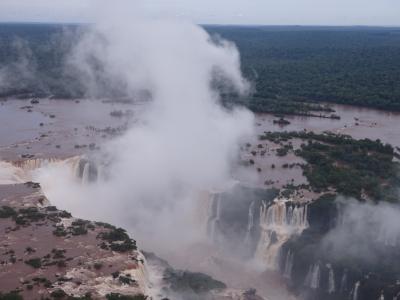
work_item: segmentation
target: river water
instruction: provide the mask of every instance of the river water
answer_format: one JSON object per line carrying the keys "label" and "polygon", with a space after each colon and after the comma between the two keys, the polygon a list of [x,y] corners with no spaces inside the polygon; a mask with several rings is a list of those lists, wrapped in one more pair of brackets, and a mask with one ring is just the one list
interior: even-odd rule
{"label": "river water", "polygon": [[400,113],[396,112],[391,112],[345,105],[330,105],[342,119],[339,120],[313,117],[293,116],[284,117],[292,123],[287,126],[281,126],[273,124],[273,120],[279,119],[270,114],[263,114],[257,115],[257,133],[261,134],[265,131],[295,131],[304,130],[313,131],[319,133],[325,131],[329,131],[337,133],[350,135],[357,139],[368,138],[374,140],[379,139],[384,142],[392,144],[393,146],[400,147]]}

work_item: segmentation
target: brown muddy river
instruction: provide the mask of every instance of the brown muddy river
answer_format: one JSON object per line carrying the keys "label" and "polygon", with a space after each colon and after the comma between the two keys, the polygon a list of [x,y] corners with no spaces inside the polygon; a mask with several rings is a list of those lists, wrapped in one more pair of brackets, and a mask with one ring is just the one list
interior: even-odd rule
{"label": "brown muddy river", "polygon": [[[32,104],[27,100],[11,100],[0,101],[0,157],[4,157],[6,147],[14,147],[14,152],[24,152],[16,149],[21,145],[25,145],[26,153],[39,154],[56,154],[63,152],[67,155],[74,151],[68,144],[73,143],[77,144],[92,141],[101,141],[101,135],[95,134],[93,128],[104,129],[108,127],[116,128],[125,124],[129,120],[127,116],[117,117],[109,115],[113,111],[132,111],[132,116],[139,116],[143,105],[112,102],[97,100],[58,100],[40,99],[38,104]],[[261,134],[265,131],[294,131],[305,130],[318,132],[329,131],[337,133],[348,134],[356,138],[380,139],[395,146],[400,147],[400,114],[372,109],[341,105],[333,105],[331,106],[342,119],[338,120],[312,117],[292,116],[284,117],[291,122],[288,126],[280,126],[272,122],[278,119],[270,114],[262,114],[256,115],[256,133]],[[49,146],[54,146],[58,143],[67,145],[66,149],[56,151]],[[38,147],[39,143],[43,147]],[[37,149],[33,149],[36,145]]]}
{"label": "brown muddy river", "polygon": [[[136,105],[96,100],[58,100],[40,99],[38,104],[32,104],[27,100],[9,100],[0,102],[0,159],[7,160],[15,160],[24,155],[35,155],[35,157],[67,157],[85,152],[91,143],[100,144],[106,138],[111,135],[113,130],[117,130],[124,127],[127,123],[132,121],[131,117],[136,115],[135,111],[140,110],[140,105]],[[123,116],[112,116],[110,112],[123,112]]]}
{"label": "brown muddy river", "polygon": [[[332,107],[340,117],[340,120],[324,118],[296,116],[286,116],[285,119],[289,121],[290,125],[282,126],[274,123],[278,118],[271,114],[260,114],[256,115],[256,134],[260,135],[267,131],[300,131],[305,130],[320,133],[326,131],[330,131],[336,133],[349,135],[357,139],[368,138],[374,140],[379,139],[396,147],[400,147],[400,114],[372,109],[343,105],[332,105]],[[298,164],[305,163],[303,159],[291,153],[283,157],[276,156],[276,151],[280,146],[270,142],[264,141],[262,143],[255,138],[250,142],[251,146],[246,148],[241,155],[242,160],[246,161],[253,160],[255,165],[249,167],[247,172],[242,172],[235,175],[237,179],[249,185],[254,185],[260,187],[272,187],[281,188],[286,185],[292,183],[296,185],[307,184],[307,181],[303,174],[302,168]],[[293,141],[295,147],[299,145],[301,141]]]}
{"label": "brown muddy river", "polygon": [[357,139],[368,138],[374,140],[379,139],[386,143],[389,143],[396,147],[400,147],[400,114],[398,113],[377,110],[373,109],[344,105],[330,105],[342,119],[339,120],[313,117],[291,116],[284,117],[292,123],[287,126],[281,126],[273,124],[273,120],[279,119],[271,115],[265,114],[257,116],[257,133],[261,134],[265,131],[293,131],[305,130],[317,132],[330,131],[335,133],[348,134]]}
{"label": "brown muddy river", "polygon": [[[0,160],[17,160],[27,155],[32,155],[36,158],[45,158],[54,157],[61,158],[85,153],[94,150],[88,146],[94,143],[96,148],[100,147],[104,140],[113,136],[113,130],[123,129],[127,124],[138,120],[145,105],[95,100],[58,100],[40,99],[38,104],[32,104],[27,100],[10,100],[0,102]],[[279,188],[289,183],[299,184],[308,183],[302,174],[302,169],[297,165],[288,168],[287,164],[291,165],[305,163],[302,159],[292,154],[282,157],[276,156],[276,149],[280,147],[272,143],[265,142],[260,145],[256,137],[266,131],[296,131],[305,130],[317,132],[330,131],[336,133],[347,134],[359,139],[363,138],[378,139],[400,148],[400,114],[372,109],[343,105],[330,105],[342,119],[338,120],[312,117],[292,116],[284,117],[291,123],[285,127],[273,123],[278,118],[271,114],[258,114],[255,119],[256,123],[255,130],[256,134],[251,142],[251,147],[246,148],[241,154],[241,158],[246,161],[254,160],[255,164],[243,172],[234,175],[237,179],[251,185],[263,187],[269,187],[273,186]],[[110,114],[115,111],[131,113],[117,117]]]}

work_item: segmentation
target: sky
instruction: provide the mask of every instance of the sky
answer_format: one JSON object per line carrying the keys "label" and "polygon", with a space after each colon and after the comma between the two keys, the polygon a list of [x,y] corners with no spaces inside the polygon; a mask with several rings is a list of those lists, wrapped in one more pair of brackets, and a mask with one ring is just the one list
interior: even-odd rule
{"label": "sky", "polygon": [[[237,24],[260,25],[363,25],[400,26],[400,0],[144,0],[131,0],[139,3],[141,14],[153,17],[178,17],[202,24]],[[100,0],[0,0],[0,22],[91,22],[93,9],[97,7]],[[108,0],[117,6],[120,0]]]}

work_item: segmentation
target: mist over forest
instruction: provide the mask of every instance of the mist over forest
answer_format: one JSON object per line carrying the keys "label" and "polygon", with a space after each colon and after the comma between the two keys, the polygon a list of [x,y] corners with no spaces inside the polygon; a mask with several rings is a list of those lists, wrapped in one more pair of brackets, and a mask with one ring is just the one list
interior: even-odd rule
{"label": "mist over forest", "polygon": [[[295,102],[328,102],[358,105],[383,109],[400,110],[399,101],[400,91],[397,83],[400,78],[399,69],[399,48],[400,32],[398,28],[362,27],[311,27],[277,26],[203,26],[213,36],[220,36],[235,43],[241,54],[243,73],[254,84],[252,98],[238,101],[256,112],[278,112],[289,113],[300,107]],[[80,74],[67,63],[71,48],[88,25],[0,24],[0,61],[2,66],[0,73],[2,79],[1,96],[16,94],[25,97],[32,95],[60,98],[82,97],[88,91],[81,85]],[[113,95],[125,97],[123,90],[116,81],[111,87],[101,76],[101,66],[99,66],[98,83],[102,96]]]}

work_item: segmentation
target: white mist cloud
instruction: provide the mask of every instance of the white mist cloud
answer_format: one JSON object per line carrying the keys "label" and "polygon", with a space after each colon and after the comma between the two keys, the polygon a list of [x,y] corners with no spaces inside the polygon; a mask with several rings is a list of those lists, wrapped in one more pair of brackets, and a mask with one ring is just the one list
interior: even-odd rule
{"label": "white mist cloud", "polygon": [[360,259],[368,263],[376,263],[378,258],[384,253],[399,246],[400,240],[400,210],[398,206],[393,204],[385,203],[374,204],[370,203],[360,203],[355,200],[345,199],[347,200],[339,200],[339,205],[344,208],[340,214],[337,227],[327,234],[323,240],[322,247],[331,253],[337,258],[342,259],[342,258],[351,259],[355,258]]}
{"label": "white mist cloud", "polygon": [[17,89],[19,88],[21,89],[32,84],[35,80],[39,86],[40,82],[36,81],[35,75],[36,71],[36,62],[31,50],[27,42],[17,37],[12,40],[10,47],[16,55],[16,59],[11,59],[1,66],[0,67],[0,92],[6,91],[13,88]]}
{"label": "white mist cloud", "polygon": [[104,154],[112,163],[109,168],[110,178],[106,181],[85,186],[76,183],[66,168],[55,167],[40,171],[38,178],[51,202],[84,217],[109,221],[128,228],[141,244],[173,248],[182,242],[193,242],[200,237],[199,229],[193,221],[193,213],[197,206],[198,192],[222,186],[230,180],[231,167],[235,162],[240,141],[253,133],[253,117],[251,113],[242,109],[228,111],[219,105],[219,92],[212,86],[215,80],[238,93],[245,93],[248,85],[241,75],[239,53],[233,45],[225,41],[213,41],[202,28],[186,22],[158,19],[147,19],[131,15],[137,7],[125,2],[124,6],[113,7],[105,5],[97,16],[97,23],[81,40],[73,54],[71,60],[83,73],[90,91],[95,93],[97,71],[93,70],[93,61],[101,63],[102,77],[124,88],[126,94],[133,96],[140,90],[148,90],[152,98],[146,111],[140,116],[141,122],[128,130],[123,136],[103,146]]}

